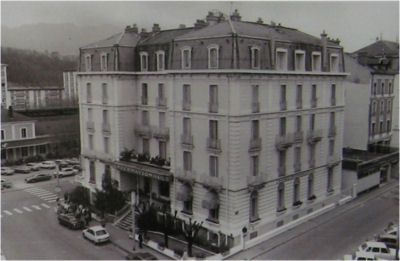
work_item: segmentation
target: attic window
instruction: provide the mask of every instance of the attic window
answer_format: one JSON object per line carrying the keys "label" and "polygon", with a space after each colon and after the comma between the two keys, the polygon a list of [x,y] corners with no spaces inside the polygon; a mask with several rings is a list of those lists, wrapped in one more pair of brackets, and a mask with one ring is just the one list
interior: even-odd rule
{"label": "attic window", "polygon": [[312,52],[312,71],[321,71],[321,53],[319,52]]}
{"label": "attic window", "polygon": [[191,47],[186,46],[181,49],[181,55],[182,69],[190,69],[191,67]]}
{"label": "attic window", "polygon": [[148,53],[146,52],[140,52],[140,59],[141,71],[147,71],[148,69]]}
{"label": "attic window", "polygon": [[330,57],[330,71],[333,72],[338,72],[339,70],[339,63],[338,54],[331,54]]}
{"label": "attic window", "polygon": [[302,50],[296,50],[295,53],[295,70],[298,71],[304,71],[305,69],[305,52]]}
{"label": "attic window", "polygon": [[101,71],[106,71],[109,69],[107,68],[108,62],[108,54],[106,53],[102,53],[101,56]]}
{"label": "attic window", "polygon": [[254,69],[260,69],[260,48],[256,46],[254,46],[250,48],[251,52],[251,68]]}
{"label": "attic window", "polygon": [[92,55],[88,54],[85,57],[85,66],[87,72],[92,71]]}
{"label": "attic window", "polygon": [[161,50],[156,52],[157,62],[157,71],[163,71],[165,67],[165,52]]}
{"label": "attic window", "polygon": [[282,48],[277,48],[276,53],[276,70],[281,70],[279,71],[287,70],[287,50]]}
{"label": "attic window", "polygon": [[208,68],[211,69],[215,69],[219,67],[219,52],[218,54],[219,49],[218,45],[213,44],[208,47]]}

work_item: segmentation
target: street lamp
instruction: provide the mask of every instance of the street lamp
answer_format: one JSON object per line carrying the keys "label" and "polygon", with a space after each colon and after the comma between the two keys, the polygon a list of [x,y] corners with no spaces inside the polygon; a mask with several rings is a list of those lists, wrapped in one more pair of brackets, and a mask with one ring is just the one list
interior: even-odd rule
{"label": "street lamp", "polygon": [[57,192],[58,200],[60,197],[59,193],[61,190],[59,182],[59,163],[56,163],[56,170],[57,184],[55,190],[56,194]]}
{"label": "street lamp", "polygon": [[132,230],[133,246],[133,250],[136,250],[135,232],[135,209],[136,197],[136,193],[137,192],[133,191],[131,193],[131,198],[132,214]]}

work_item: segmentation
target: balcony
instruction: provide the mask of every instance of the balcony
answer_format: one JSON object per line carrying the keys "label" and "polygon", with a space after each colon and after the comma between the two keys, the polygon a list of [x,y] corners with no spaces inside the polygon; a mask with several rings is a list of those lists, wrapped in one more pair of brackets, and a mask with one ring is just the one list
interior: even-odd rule
{"label": "balcony", "polygon": [[304,134],[303,131],[298,131],[294,133],[294,143],[301,143],[303,142],[303,138]]}
{"label": "balcony", "polygon": [[284,100],[280,102],[280,110],[287,110],[287,102],[288,101]]}
{"label": "balcony", "polygon": [[103,123],[102,128],[103,134],[109,136],[107,135],[111,135],[111,129],[110,124],[106,123]]}
{"label": "balcony", "polygon": [[211,150],[209,151],[220,153],[221,151],[221,140],[219,139],[211,138],[207,138],[207,146],[208,150]]}
{"label": "balcony", "polygon": [[182,106],[182,110],[186,111],[190,111],[191,109],[191,101],[183,101]]}
{"label": "balcony", "polygon": [[260,110],[260,103],[258,102],[252,102],[251,106],[252,108],[252,113],[258,113]]}
{"label": "balcony", "polygon": [[312,98],[310,104],[311,108],[316,108],[317,106],[317,98],[314,98],[313,100]]}
{"label": "balcony", "polygon": [[163,108],[167,107],[167,98],[165,97],[158,97],[156,98],[157,106]]}
{"label": "balcony", "polygon": [[94,122],[92,121],[87,121],[86,126],[87,124],[87,131],[91,133],[93,133],[95,130],[94,126]]}
{"label": "balcony", "polygon": [[331,126],[328,131],[328,137],[330,138],[335,137],[337,133],[336,129],[337,129],[335,125],[333,126]]}
{"label": "balcony", "polygon": [[201,177],[201,182],[205,188],[212,189],[218,192],[219,192],[222,190],[223,186],[223,177],[218,177],[210,176],[203,174]]}
{"label": "balcony", "polygon": [[186,134],[182,134],[181,137],[181,143],[183,148],[191,150],[191,148],[192,150],[194,146],[193,139],[193,135]]}
{"label": "balcony", "polygon": [[148,103],[148,97],[146,96],[141,96],[141,104],[143,105],[147,105]]}
{"label": "balcony", "polygon": [[250,143],[249,152],[253,152],[261,150],[261,138],[257,137],[259,138],[252,138],[250,139]]}
{"label": "balcony", "polygon": [[169,128],[167,127],[154,127],[153,132],[153,137],[157,139],[162,141],[166,141],[169,140]]}
{"label": "balcony", "polygon": [[177,169],[174,176],[175,176],[175,178],[182,182],[188,183],[191,185],[193,185],[195,181],[197,173],[195,171],[191,170],[192,171],[181,169]]}
{"label": "balcony", "polygon": [[286,166],[284,165],[279,167],[278,168],[278,176],[281,177],[286,175]]}
{"label": "balcony", "polygon": [[338,155],[330,155],[329,157],[328,155],[327,162],[327,167],[330,168],[335,166],[339,164],[341,160],[340,159]]}
{"label": "balcony", "polygon": [[294,172],[300,172],[301,170],[301,162],[296,162],[295,164],[294,162],[293,169],[294,167]]}
{"label": "balcony", "polygon": [[286,150],[287,149],[291,146],[292,146],[293,142],[293,135],[289,134],[285,134],[287,135],[277,135],[276,138],[276,142],[275,144],[278,151]]}
{"label": "balcony", "polygon": [[134,131],[137,136],[141,137],[145,137],[150,138],[151,136],[151,130],[150,126],[146,125],[140,125],[136,127]]}
{"label": "balcony", "polygon": [[322,130],[311,130],[308,132],[307,139],[308,143],[310,144],[314,144],[318,142],[322,139]]}
{"label": "balcony", "polygon": [[209,103],[209,112],[212,113],[218,113],[218,103]]}
{"label": "balcony", "polygon": [[263,187],[264,187],[266,180],[266,175],[262,173],[260,173],[256,176],[252,176],[254,175],[248,176],[247,177],[247,181],[248,189],[251,191],[260,189]]}

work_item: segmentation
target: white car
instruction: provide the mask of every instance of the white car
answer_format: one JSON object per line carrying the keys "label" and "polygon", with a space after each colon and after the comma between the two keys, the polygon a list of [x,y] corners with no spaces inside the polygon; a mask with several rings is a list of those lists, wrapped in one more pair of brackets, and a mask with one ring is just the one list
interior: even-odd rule
{"label": "white car", "polygon": [[6,188],[10,188],[12,187],[12,183],[11,182],[4,179],[1,179],[1,189]]}
{"label": "white car", "polygon": [[38,171],[40,169],[40,165],[41,164],[32,162],[30,163],[25,164],[27,165],[28,168],[29,166],[32,171]]}
{"label": "white car", "polygon": [[372,253],[365,252],[361,251],[358,251],[354,253],[356,254],[350,255],[346,255],[344,256],[344,260],[378,260],[374,257],[376,256]]}
{"label": "white car", "polygon": [[46,169],[55,169],[57,167],[55,162],[51,161],[45,161],[41,163],[40,162],[40,167]]}
{"label": "white car", "polygon": [[110,240],[110,236],[108,232],[101,226],[92,226],[82,231],[82,233],[83,237],[95,243],[96,244],[106,242]]}
{"label": "white car", "polygon": [[71,168],[63,168],[59,173],[55,172],[54,176],[57,177],[59,174],[59,177],[64,177],[76,175],[78,172],[78,170]]}
{"label": "white car", "polygon": [[375,258],[381,258],[389,260],[395,260],[396,250],[391,248],[388,248],[385,243],[372,241],[367,241],[359,247],[359,251],[364,252],[366,252],[374,254]]}
{"label": "white car", "polygon": [[11,168],[7,167],[1,167],[1,175],[11,175],[15,173],[15,170]]}

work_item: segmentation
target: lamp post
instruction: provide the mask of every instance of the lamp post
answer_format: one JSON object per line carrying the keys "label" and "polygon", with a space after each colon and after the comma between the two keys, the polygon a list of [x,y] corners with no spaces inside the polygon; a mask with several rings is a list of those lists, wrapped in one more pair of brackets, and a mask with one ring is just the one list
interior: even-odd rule
{"label": "lamp post", "polygon": [[58,200],[60,197],[59,193],[61,190],[59,182],[59,165],[60,164],[56,163],[56,170],[57,184],[55,190],[55,191],[57,194]]}
{"label": "lamp post", "polygon": [[131,198],[132,214],[132,230],[133,246],[133,250],[136,250],[135,232],[135,209],[136,197],[136,193],[137,192],[133,191],[131,193]]}

